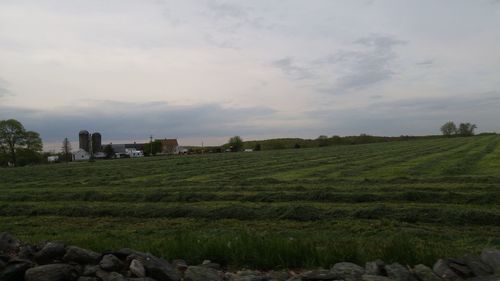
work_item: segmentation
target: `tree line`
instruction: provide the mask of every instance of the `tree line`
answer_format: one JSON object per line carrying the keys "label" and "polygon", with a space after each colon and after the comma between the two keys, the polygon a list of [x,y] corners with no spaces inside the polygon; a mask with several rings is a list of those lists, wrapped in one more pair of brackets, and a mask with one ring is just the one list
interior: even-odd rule
{"label": "tree line", "polygon": [[475,130],[478,128],[476,124],[466,123],[461,123],[457,126],[454,122],[450,121],[449,121],[442,125],[440,129],[443,135],[448,137],[455,136],[471,136],[475,135]]}
{"label": "tree line", "polygon": [[37,164],[42,162],[42,154],[43,144],[41,139],[39,133],[32,131],[27,131],[21,123],[14,119],[0,120],[0,166],[21,166],[33,164]]}

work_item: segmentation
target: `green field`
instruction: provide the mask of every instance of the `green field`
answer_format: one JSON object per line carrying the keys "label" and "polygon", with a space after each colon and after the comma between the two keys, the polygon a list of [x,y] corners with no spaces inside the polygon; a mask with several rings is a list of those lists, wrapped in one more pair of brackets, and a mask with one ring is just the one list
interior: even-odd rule
{"label": "green field", "polygon": [[500,135],[463,138],[441,138],[358,145],[243,153],[229,153],[100,161],[93,163],[71,163],[18,168],[0,169],[0,231],[8,231],[27,241],[60,240],[101,251],[123,247],[147,251],[168,258],[183,258],[192,264],[208,259],[231,266],[269,268],[328,266],[334,262],[346,260],[360,263],[378,258],[412,264],[419,263],[431,264],[437,257],[457,255],[489,246],[500,247]]}

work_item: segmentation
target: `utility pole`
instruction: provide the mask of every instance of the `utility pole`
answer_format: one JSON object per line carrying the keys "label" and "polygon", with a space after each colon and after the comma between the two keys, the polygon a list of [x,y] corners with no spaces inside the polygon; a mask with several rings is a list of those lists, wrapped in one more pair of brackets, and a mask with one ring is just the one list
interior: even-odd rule
{"label": "utility pole", "polygon": [[153,136],[151,133],[150,138],[150,156],[153,156]]}

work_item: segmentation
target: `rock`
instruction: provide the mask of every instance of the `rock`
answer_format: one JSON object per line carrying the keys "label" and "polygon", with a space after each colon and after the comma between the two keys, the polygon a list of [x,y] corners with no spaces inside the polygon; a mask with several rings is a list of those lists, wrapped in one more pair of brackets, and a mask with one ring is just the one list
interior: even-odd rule
{"label": "rock", "polygon": [[205,262],[201,265],[200,266],[208,268],[211,268],[216,270],[220,270],[221,268],[220,264],[211,262],[207,262],[206,264]]}
{"label": "rock", "polygon": [[110,273],[104,270],[103,270],[98,266],[96,271],[95,274],[96,277],[101,280],[107,280],[110,274]]}
{"label": "rock", "polygon": [[186,261],[185,261],[181,259],[177,259],[172,261],[172,265],[174,265],[179,271],[183,272],[187,269],[188,265],[187,265]]}
{"label": "rock", "polygon": [[465,261],[461,260],[453,259],[448,259],[447,262],[449,268],[451,269],[461,277],[464,278],[466,278],[474,276],[474,275],[471,269],[466,265]]}
{"label": "rock", "polygon": [[34,255],[34,260],[39,264],[48,264],[58,260],[62,260],[63,256],[65,255],[66,251],[65,245],[63,243],[53,242],[49,242],[43,246],[43,248]]}
{"label": "rock", "polygon": [[2,270],[6,267],[7,263],[0,259],[0,274]]}
{"label": "rock", "polygon": [[100,281],[95,277],[88,277],[82,276],[78,278],[77,281]]}
{"label": "rock", "polygon": [[100,270],[100,266],[96,265],[86,265],[83,270],[82,276],[95,276],[97,271]]}
{"label": "rock", "polygon": [[211,268],[200,266],[189,266],[185,272],[184,276],[184,280],[187,281],[223,281],[222,277],[221,277],[217,271]]}
{"label": "rock", "polygon": [[144,266],[141,261],[137,260],[138,259],[133,259],[130,264],[129,269],[135,276],[140,277],[146,277],[146,274]]}
{"label": "rock", "polygon": [[361,277],[365,272],[364,268],[360,266],[353,263],[345,262],[340,262],[342,263],[337,263],[332,267],[331,271],[338,276],[342,276],[344,280],[349,281],[356,281],[360,279]]}
{"label": "rock", "polygon": [[19,253],[18,251],[17,257],[21,259],[32,260],[34,256],[37,251],[36,247],[32,245],[24,245],[19,248]]}
{"label": "rock", "polygon": [[414,266],[413,273],[422,281],[443,281],[443,279],[439,277],[428,267],[422,264],[421,264]]}
{"label": "rock", "polygon": [[328,281],[341,279],[341,276],[331,271],[327,270],[315,270],[313,271],[309,271],[305,272],[300,275],[301,279],[305,281]]}
{"label": "rock", "polygon": [[274,280],[284,281],[290,278],[290,276],[289,272],[283,271],[271,271],[266,274],[266,275],[269,279]]}
{"label": "rock", "polygon": [[373,275],[366,274],[361,276],[361,280],[366,281],[393,281],[392,279],[388,279],[390,278],[384,276],[374,275]]}
{"label": "rock", "polygon": [[449,267],[447,261],[443,259],[439,259],[434,265],[433,267],[433,271],[440,277],[445,280],[450,281],[458,281],[463,280],[462,278]]}
{"label": "rock", "polygon": [[63,258],[64,261],[69,262],[73,262],[83,264],[97,264],[99,261],[101,255],[97,253],[90,250],[85,249],[74,246],[67,247],[67,251]]}
{"label": "rock", "polygon": [[160,258],[154,256],[148,253],[144,253],[136,251],[132,251],[132,254],[128,255],[128,259],[136,259],[142,262],[146,271],[146,276],[150,277],[159,281],[177,281],[181,279],[181,274],[170,264],[166,261]]}
{"label": "rock", "polygon": [[235,273],[239,276],[259,276],[263,274],[259,271],[249,270],[240,270],[242,271],[238,271]]}
{"label": "rock", "polygon": [[129,278],[126,280],[131,281],[155,281],[157,280],[148,277],[144,277],[142,278]]}
{"label": "rock", "polygon": [[239,276],[231,280],[236,281],[268,281],[269,279],[269,278],[265,276],[252,275],[249,275],[245,276]]}
{"label": "rock", "polygon": [[493,271],[490,266],[482,262],[480,258],[478,256],[472,255],[465,255],[463,259],[465,263],[472,271],[475,276],[484,276],[488,275],[493,274]]}
{"label": "rock", "polygon": [[500,281],[500,275],[491,275],[487,276],[484,276],[476,277],[468,279],[466,280],[469,281]]}
{"label": "rock", "polygon": [[118,271],[123,268],[124,265],[122,261],[112,254],[108,254],[103,256],[99,264],[102,269],[109,271]]}
{"label": "rock", "polygon": [[74,268],[67,264],[52,264],[48,265],[44,265],[36,267],[31,268],[26,271],[24,277],[26,281],[70,281],[77,280],[78,275]]}
{"label": "rock", "polygon": [[8,263],[4,269],[0,274],[0,280],[3,281],[16,281],[23,280],[26,271],[34,265],[29,261],[25,260],[13,260]]}
{"label": "rock", "polygon": [[486,264],[490,266],[495,274],[500,274],[500,251],[495,249],[486,249],[482,251],[481,256],[481,260]]}
{"label": "rock", "polygon": [[19,250],[20,246],[20,241],[13,236],[7,233],[0,233],[0,254],[6,254],[10,256],[14,256]]}
{"label": "rock", "polygon": [[129,281],[123,275],[116,272],[112,272],[110,273],[104,277],[103,281]]}
{"label": "rock", "polygon": [[367,262],[365,265],[365,274],[368,275],[383,275],[385,274],[385,270],[384,267],[385,263],[381,260],[377,260],[372,262]]}
{"label": "rock", "polygon": [[394,264],[387,265],[385,266],[385,270],[389,278],[398,281],[413,281],[414,279],[411,275],[407,268],[398,263],[392,263]]}

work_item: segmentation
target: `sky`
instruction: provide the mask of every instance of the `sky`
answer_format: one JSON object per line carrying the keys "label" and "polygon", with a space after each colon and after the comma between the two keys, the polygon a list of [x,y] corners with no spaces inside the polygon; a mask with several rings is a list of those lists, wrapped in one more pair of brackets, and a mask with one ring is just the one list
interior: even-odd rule
{"label": "sky", "polygon": [[438,134],[440,125],[448,121],[476,123],[482,132],[500,130],[500,0],[254,0],[250,1],[186,0],[0,0],[0,119],[14,118],[22,122],[26,128],[40,133],[48,148],[66,138],[76,141],[79,130],[100,131],[104,142],[135,141],[147,140],[151,134],[156,138],[178,138],[183,145],[212,145],[224,143],[230,136],[239,135],[244,139],[259,139],[283,137],[315,138],[320,135],[357,135],[361,133],[392,136]]}

